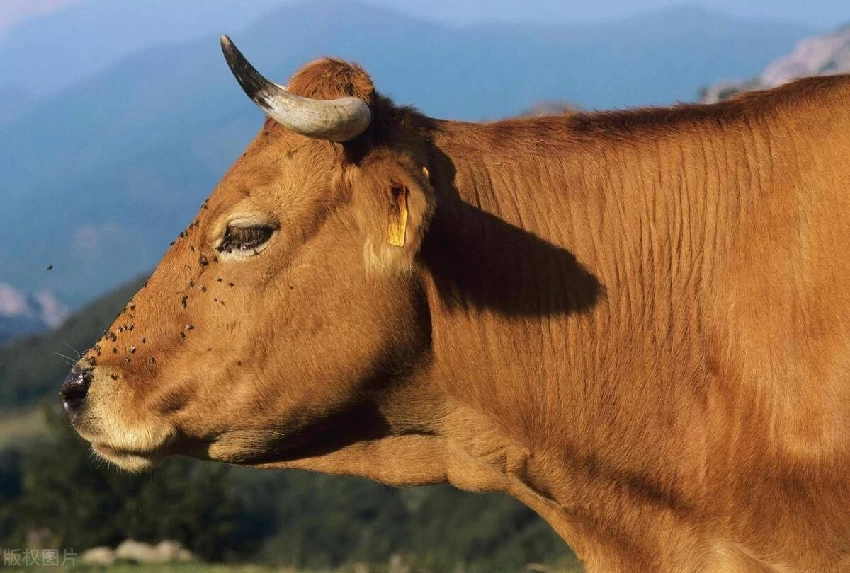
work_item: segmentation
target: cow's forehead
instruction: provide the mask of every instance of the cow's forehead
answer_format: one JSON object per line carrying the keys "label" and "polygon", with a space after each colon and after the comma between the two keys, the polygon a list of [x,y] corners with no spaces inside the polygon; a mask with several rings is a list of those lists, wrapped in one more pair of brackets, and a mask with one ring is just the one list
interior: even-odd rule
{"label": "cow's forehead", "polygon": [[211,195],[208,204],[211,215],[244,211],[247,216],[252,210],[271,211],[278,213],[294,213],[321,200],[337,164],[336,153],[331,143],[311,139],[292,133],[275,124],[267,124],[245,152],[226,174]]}

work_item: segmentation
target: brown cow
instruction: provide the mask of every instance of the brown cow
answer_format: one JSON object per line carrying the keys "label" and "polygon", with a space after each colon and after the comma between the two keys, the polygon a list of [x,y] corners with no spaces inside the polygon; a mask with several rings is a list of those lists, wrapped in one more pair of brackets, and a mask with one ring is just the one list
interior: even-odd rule
{"label": "brown cow", "polygon": [[466,490],[508,492],[540,513],[596,572],[849,571],[850,560],[850,77],[815,78],[714,105],[517,119],[483,124],[435,120],[381,97],[360,67],[330,58],[314,61],[293,75],[287,90],[262,78],[225,37],[224,52],[243,88],[271,117],[111,329],[70,375],[62,390],[69,418],[98,454],[128,470],[143,470],[174,452],[230,463],[364,476],[394,485],[448,482]]}

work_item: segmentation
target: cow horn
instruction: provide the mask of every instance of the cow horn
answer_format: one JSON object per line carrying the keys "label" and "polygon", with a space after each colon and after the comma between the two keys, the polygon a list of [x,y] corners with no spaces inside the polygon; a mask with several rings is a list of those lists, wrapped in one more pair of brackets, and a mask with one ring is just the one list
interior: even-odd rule
{"label": "cow horn", "polygon": [[232,72],[247,95],[271,118],[291,130],[306,136],[340,142],[349,141],[360,135],[368,128],[370,121],[370,111],[368,105],[361,99],[354,97],[346,97],[330,100],[323,100],[301,97],[291,93],[284,87],[266,79],[253,67],[232,42],[227,35],[221,37],[221,46],[226,60]]}

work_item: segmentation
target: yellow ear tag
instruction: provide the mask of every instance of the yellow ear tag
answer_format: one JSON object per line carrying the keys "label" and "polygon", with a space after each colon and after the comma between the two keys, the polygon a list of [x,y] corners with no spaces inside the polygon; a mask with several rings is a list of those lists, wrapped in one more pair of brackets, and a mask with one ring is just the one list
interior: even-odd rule
{"label": "yellow ear tag", "polygon": [[407,203],[408,191],[407,187],[397,186],[393,186],[391,190],[392,200],[389,211],[388,220],[388,243],[394,246],[400,247],[404,246],[405,242],[406,229],[408,216],[408,207]]}

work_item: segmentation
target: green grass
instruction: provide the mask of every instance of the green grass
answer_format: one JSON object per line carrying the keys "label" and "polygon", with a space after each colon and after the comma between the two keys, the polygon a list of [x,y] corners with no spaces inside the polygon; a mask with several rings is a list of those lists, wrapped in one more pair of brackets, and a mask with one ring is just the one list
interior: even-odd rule
{"label": "green grass", "polygon": [[[97,572],[112,573],[224,573],[228,572],[243,573],[298,573],[295,569],[287,568],[276,568],[257,565],[215,564],[189,563],[185,564],[152,564],[148,565],[120,564],[107,567],[78,565],[74,566],[66,566],[65,569],[77,573],[93,573]],[[2,568],[3,571],[19,571],[23,573],[47,573],[61,568],[46,566],[41,567]],[[313,573],[325,573],[323,572],[309,572]]]}
{"label": "green grass", "polygon": [[[152,564],[146,565],[124,564],[118,564],[108,567],[77,565],[65,569],[78,573],[227,573],[231,572],[238,573],[394,573],[388,566],[379,566],[355,565],[332,570],[304,570],[287,567],[278,567],[250,564],[230,564],[176,563],[174,564]],[[532,565],[516,573],[581,573],[582,569],[575,561],[571,560],[557,566],[536,566]],[[44,567],[4,568],[0,567],[4,571],[19,571],[23,573],[46,573],[57,570],[57,567]],[[410,573],[422,573],[419,569],[411,566]]]}
{"label": "green grass", "polygon": [[11,446],[15,446],[47,436],[47,427],[42,409],[38,407],[31,407],[0,416],[0,450]]}
{"label": "green grass", "polygon": [[[66,567],[63,569],[77,573],[93,573],[97,572],[112,573],[223,573],[227,572],[244,573],[298,573],[295,569],[287,568],[277,568],[257,565],[218,564],[187,563],[183,564],[151,564],[147,565],[125,564],[117,564],[109,567],[78,565]],[[4,572],[18,571],[24,573],[46,573],[50,571],[56,571],[63,568],[52,566],[39,567],[1,568]],[[326,573],[317,571],[312,573]]]}

